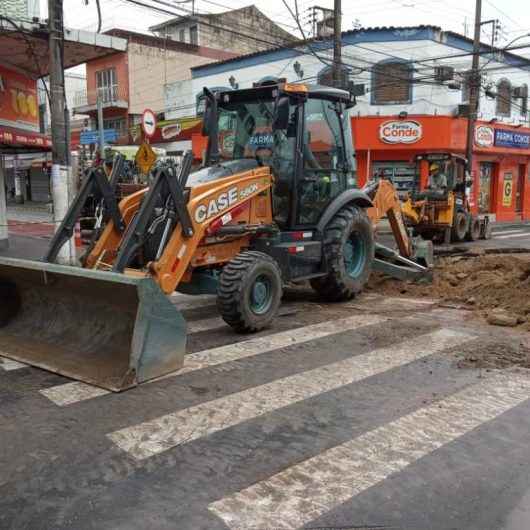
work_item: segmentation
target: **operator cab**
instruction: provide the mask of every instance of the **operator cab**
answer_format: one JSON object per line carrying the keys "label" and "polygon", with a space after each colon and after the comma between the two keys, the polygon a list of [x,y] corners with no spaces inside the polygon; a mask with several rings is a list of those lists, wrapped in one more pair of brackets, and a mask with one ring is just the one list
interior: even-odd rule
{"label": "operator cab", "polygon": [[351,95],[346,91],[324,86],[280,83],[266,83],[247,89],[212,93],[205,89],[207,101],[203,132],[209,136],[205,170],[191,175],[189,185],[261,166],[269,166],[274,177],[273,202],[275,220],[283,229],[315,225],[328,204],[343,191],[355,186],[355,165],[348,110],[352,105]]}
{"label": "operator cab", "polygon": [[[465,195],[467,182],[466,177],[467,159],[461,155],[450,153],[429,153],[416,156],[416,164],[417,172],[416,185],[413,191],[413,198],[416,200],[426,199],[437,200],[447,200],[449,192],[454,192],[458,195]],[[421,190],[419,186],[422,160],[428,164],[429,172],[426,189]],[[431,173],[436,172],[445,176],[446,186],[442,189],[436,189],[436,186],[431,185]]]}

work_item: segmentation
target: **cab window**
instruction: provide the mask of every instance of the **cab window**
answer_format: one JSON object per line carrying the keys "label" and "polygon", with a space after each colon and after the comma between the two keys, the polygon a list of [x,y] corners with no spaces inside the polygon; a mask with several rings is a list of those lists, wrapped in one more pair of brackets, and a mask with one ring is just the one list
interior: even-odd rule
{"label": "cab window", "polygon": [[305,129],[303,135],[303,174],[299,182],[298,191],[298,216],[297,223],[301,225],[311,225],[316,223],[329,203],[346,188],[347,168],[341,124],[343,116],[339,105],[325,100],[309,99],[305,106]]}

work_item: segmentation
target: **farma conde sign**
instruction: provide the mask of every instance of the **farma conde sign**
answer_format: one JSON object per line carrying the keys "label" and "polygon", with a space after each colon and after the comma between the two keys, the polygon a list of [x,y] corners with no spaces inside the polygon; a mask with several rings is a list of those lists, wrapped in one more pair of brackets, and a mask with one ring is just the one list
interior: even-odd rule
{"label": "farma conde sign", "polygon": [[391,144],[397,144],[401,143],[406,144],[416,143],[422,136],[422,126],[419,122],[411,120],[393,120],[381,123],[379,130],[379,137],[383,142]]}

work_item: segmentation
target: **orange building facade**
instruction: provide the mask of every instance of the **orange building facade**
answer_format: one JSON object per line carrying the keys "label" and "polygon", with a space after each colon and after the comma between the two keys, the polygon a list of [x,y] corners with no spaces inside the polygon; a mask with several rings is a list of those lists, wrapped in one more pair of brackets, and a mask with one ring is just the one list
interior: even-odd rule
{"label": "orange building facade", "polygon": [[[449,154],[465,156],[467,129],[467,119],[447,116],[408,115],[404,116],[369,116],[352,118],[352,128],[356,153],[358,181],[360,187],[369,180],[383,175],[392,179],[398,189],[404,191],[416,185],[423,189],[428,182],[429,161],[417,159],[426,155]],[[474,213],[489,213],[499,222],[504,222],[530,219],[530,128],[510,126],[502,123],[477,122],[474,134],[474,152],[472,172],[473,184],[470,191],[470,202]]]}

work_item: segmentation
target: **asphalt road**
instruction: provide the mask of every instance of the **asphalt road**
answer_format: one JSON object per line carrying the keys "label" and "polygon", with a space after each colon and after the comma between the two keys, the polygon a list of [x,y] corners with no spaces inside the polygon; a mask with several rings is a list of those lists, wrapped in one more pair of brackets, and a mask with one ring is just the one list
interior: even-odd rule
{"label": "asphalt road", "polygon": [[437,306],[427,300],[401,300],[369,294],[346,304],[322,305],[304,290],[287,293],[283,314],[271,329],[251,337],[236,335],[219,321],[212,299],[173,298],[189,322],[188,370],[117,395],[5,359],[0,367],[0,529],[195,529],[358,528],[521,530],[529,528],[530,460],[530,374],[523,371],[483,371],[457,368],[456,361],[460,350],[515,343],[525,338],[498,328],[494,329],[468,319],[466,313]]}
{"label": "asphalt road", "polygon": [[[217,316],[213,298],[172,297],[188,322],[188,354],[184,371],[118,395],[7,359],[0,359],[0,529],[181,530],[320,528],[388,528],[406,530],[527,530],[530,526],[530,372],[521,369],[493,371],[458,368],[460,352],[528,343],[528,336],[474,321],[467,312],[439,306],[436,301],[387,298],[368,293],[346,304],[322,304],[306,289],[287,291],[281,315],[272,328],[251,337],[234,334]],[[510,247],[530,244],[530,227],[496,227],[493,241]],[[24,241],[17,249],[40,251],[40,238],[37,243]]]}

